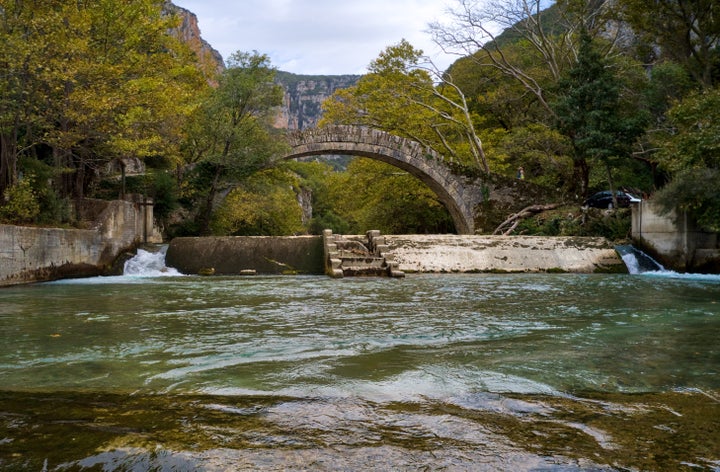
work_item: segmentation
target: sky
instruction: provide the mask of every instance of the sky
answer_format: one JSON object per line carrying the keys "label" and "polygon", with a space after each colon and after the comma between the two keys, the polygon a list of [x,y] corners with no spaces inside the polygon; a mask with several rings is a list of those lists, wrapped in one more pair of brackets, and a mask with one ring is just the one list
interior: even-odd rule
{"label": "sky", "polygon": [[173,3],[196,14],[203,38],[226,59],[235,51],[256,52],[269,55],[272,65],[281,70],[297,74],[320,75],[365,74],[369,63],[388,47],[406,39],[416,48],[424,51],[441,70],[446,68],[457,58],[442,53],[427,31],[429,23],[443,18],[451,0],[189,0],[173,0]]}

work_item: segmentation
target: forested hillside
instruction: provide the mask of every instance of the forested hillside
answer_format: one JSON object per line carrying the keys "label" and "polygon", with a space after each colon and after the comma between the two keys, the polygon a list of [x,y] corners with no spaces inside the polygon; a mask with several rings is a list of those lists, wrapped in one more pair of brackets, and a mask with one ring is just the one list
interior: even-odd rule
{"label": "forested hillside", "polygon": [[[117,198],[132,192],[151,196],[169,236],[181,234],[299,234],[331,228],[339,232],[363,232],[371,227],[387,232],[453,232],[452,220],[432,192],[412,177],[384,164],[358,159],[339,171],[322,162],[275,162],[286,149],[282,128],[314,126],[322,111],[322,123],[361,124],[398,134],[429,146],[469,172],[519,175],[552,191],[567,204],[556,213],[529,220],[515,230],[539,234],[600,234],[622,237],[621,211],[603,225],[592,225],[580,209],[581,200],[596,191],[621,188],[652,197],[667,207],[686,209],[708,230],[720,230],[720,124],[719,6],[711,0],[692,2],[665,0],[559,1],[545,11],[539,1],[498,0],[483,6],[471,0],[455,0],[449,22],[430,25],[434,40],[459,58],[448,70],[436,70],[413,45],[403,41],[381,51],[364,76],[308,77],[277,72],[265,54],[239,51],[219,67],[217,55],[195,35],[187,36],[187,14],[163,0],[75,2],[0,2],[0,191],[0,222],[15,224],[81,225],[72,203],[81,198]],[[498,24],[504,33],[495,38]]]}

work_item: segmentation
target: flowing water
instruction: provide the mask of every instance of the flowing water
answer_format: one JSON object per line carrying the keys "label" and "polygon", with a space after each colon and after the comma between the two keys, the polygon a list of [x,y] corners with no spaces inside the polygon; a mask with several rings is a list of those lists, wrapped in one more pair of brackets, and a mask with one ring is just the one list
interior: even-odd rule
{"label": "flowing water", "polygon": [[141,252],[121,277],[68,280],[0,290],[0,470],[161,470],[547,470],[720,470],[720,276],[686,276],[665,271],[631,275],[522,274],[408,275],[405,279],[369,278],[332,279],[320,276],[193,277],[167,270],[150,254]]}

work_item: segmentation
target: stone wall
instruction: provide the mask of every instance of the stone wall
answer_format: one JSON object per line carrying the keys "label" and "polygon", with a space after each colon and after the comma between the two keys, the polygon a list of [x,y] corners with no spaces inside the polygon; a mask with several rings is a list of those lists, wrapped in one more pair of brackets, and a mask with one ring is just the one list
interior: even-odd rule
{"label": "stone wall", "polygon": [[700,230],[687,214],[675,212],[665,215],[661,214],[660,209],[651,201],[645,200],[632,207],[632,236],[636,244],[655,258],[666,267],[679,271],[702,272],[720,272],[720,239],[717,233],[710,233]]}
{"label": "stone wall", "polygon": [[152,224],[153,215],[151,206],[145,212],[142,205],[126,201],[116,201],[110,202],[90,201],[86,211],[97,213],[97,223],[94,228],[85,230],[77,229],[42,228],[0,225],[0,286],[6,286],[71,277],[80,277],[101,275],[106,272],[121,253],[144,241],[146,230],[148,234],[147,242],[161,242],[161,237]]}
{"label": "stone wall", "polygon": [[[412,273],[434,272],[441,273],[464,272],[573,272],[583,273],[604,272],[627,272],[626,267],[610,243],[603,238],[473,236],[469,235],[385,235],[385,241],[400,271]],[[166,259],[167,265],[187,274],[197,274],[212,268],[216,275],[231,275],[251,271],[261,274],[299,273],[312,274],[324,274],[324,267],[322,238],[318,236],[294,237],[258,237],[178,238],[171,240]]]}

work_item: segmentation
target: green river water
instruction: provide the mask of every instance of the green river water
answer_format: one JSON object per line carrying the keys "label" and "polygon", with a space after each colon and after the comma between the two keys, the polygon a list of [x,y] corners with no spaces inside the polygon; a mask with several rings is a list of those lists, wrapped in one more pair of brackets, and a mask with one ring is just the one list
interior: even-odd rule
{"label": "green river water", "polygon": [[720,470],[720,277],[655,273],[638,275],[490,274],[409,275],[404,279],[370,278],[331,279],[319,276],[238,277],[130,276],[69,280],[0,290],[0,470],[62,471],[407,470],[629,471]]}

